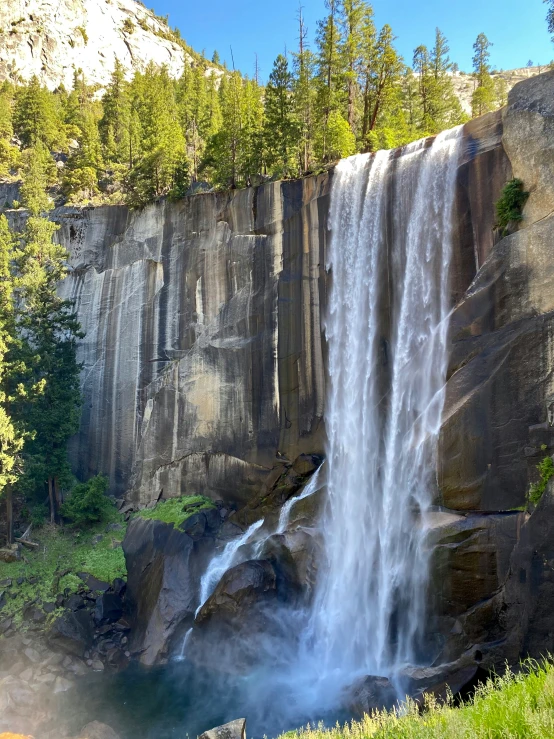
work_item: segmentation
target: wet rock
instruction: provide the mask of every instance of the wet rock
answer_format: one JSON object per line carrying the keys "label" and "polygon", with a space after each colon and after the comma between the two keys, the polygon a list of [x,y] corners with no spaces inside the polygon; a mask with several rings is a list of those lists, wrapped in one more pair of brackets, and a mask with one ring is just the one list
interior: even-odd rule
{"label": "wet rock", "polygon": [[102,661],[98,659],[95,659],[91,661],[91,665],[92,670],[97,671],[103,671],[104,669],[104,665]]}
{"label": "wet rock", "polygon": [[126,602],[130,609],[130,618],[133,626],[132,637],[132,650],[140,651],[140,659],[144,664],[151,665],[167,656],[171,640],[177,629],[186,618],[192,620],[197,606],[200,578],[213,551],[213,542],[204,540],[195,541],[188,535],[163,522],[136,517],[130,522],[123,545],[128,571]]}
{"label": "wet rock", "polygon": [[64,602],[64,607],[72,611],[76,611],[85,607],[86,605],[82,596],[76,593],[74,593],[67,598]]}
{"label": "wet rock", "polygon": [[467,687],[472,685],[474,680],[480,669],[480,662],[476,662],[474,653],[464,655],[454,662],[437,666],[424,668],[418,667],[404,669],[399,676],[407,682],[409,694],[417,697],[425,694],[430,694],[443,701],[447,698],[448,692],[457,695],[463,692]]}
{"label": "wet rock", "polygon": [[238,719],[231,722],[202,733],[198,739],[246,739],[246,719]]}
{"label": "wet rock", "polygon": [[118,734],[109,726],[98,721],[94,721],[86,725],[81,731],[76,739],[120,739]]}
{"label": "wet rock", "polygon": [[113,582],[112,587],[113,591],[116,596],[122,597],[125,593],[127,586],[126,581],[120,578],[116,578]]}
{"label": "wet rock", "polygon": [[61,676],[57,676],[55,679],[55,682],[53,690],[54,694],[65,693],[73,687],[73,683],[69,680]]}
{"label": "wet rock", "polygon": [[268,561],[253,560],[243,563],[232,568],[225,573],[213,593],[201,609],[196,618],[196,623],[200,625],[209,621],[220,621],[229,624],[233,623],[242,624],[248,623],[252,615],[250,611],[262,602],[275,597],[277,593],[277,577],[273,565]]}
{"label": "wet rock", "polygon": [[292,468],[298,475],[305,476],[313,474],[322,464],[323,458],[321,455],[309,454],[301,454],[294,462]]}
{"label": "wet rock", "polygon": [[370,676],[366,676],[353,685],[348,691],[348,697],[347,702],[350,709],[355,716],[360,718],[366,714],[370,714],[377,710],[390,709],[396,704],[397,700],[396,692],[391,682],[386,677]]}

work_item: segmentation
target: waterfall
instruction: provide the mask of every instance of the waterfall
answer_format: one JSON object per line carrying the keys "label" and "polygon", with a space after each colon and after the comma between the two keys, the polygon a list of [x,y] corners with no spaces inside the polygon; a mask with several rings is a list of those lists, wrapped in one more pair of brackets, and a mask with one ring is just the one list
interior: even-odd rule
{"label": "waterfall", "polygon": [[254,534],[263,524],[265,520],[261,519],[253,524],[240,536],[228,542],[220,554],[214,557],[210,562],[206,571],[201,579],[200,586],[200,603],[197,609],[196,614],[197,614],[214,590],[221,578],[227,570],[239,563],[236,556],[239,549],[250,541]]}
{"label": "waterfall", "polygon": [[449,274],[452,240],[452,213],[462,129],[453,129],[430,140],[415,142],[400,152],[379,152],[374,155],[358,155],[338,163],[333,178],[330,219],[331,237],[329,259],[332,281],[326,332],[329,348],[329,385],[326,411],[328,500],[321,526],[327,562],[322,566],[305,642],[320,675],[332,676],[336,683],[350,683],[356,675],[392,675],[402,665],[417,660],[417,649],[424,623],[429,553],[425,547],[426,517],[436,483],[436,448],[441,419],[447,359],[447,337],[449,310]]}
{"label": "waterfall", "polygon": [[307,484],[305,486],[300,495],[290,498],[283,506],[280,513],[276,534],[283,534],[286,530],[289,523],[290,513],[294,505],[300,501],[320,491],[323,485],[319,480],[322,468],[325,464],[324,462],[314,473]]}

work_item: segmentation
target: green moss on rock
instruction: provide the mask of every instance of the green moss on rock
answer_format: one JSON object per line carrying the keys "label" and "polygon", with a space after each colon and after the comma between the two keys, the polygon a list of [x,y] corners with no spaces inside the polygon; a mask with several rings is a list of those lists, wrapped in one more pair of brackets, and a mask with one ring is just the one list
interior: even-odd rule
{"label": "green moss on rock", "polygon": [[146,519],[157,520],[166,523],[174,525],[176,529],[181,530],[184,522],[191,516],[203,510],[207,510],[215,508],[214,502],[205,496],[197,495],[195,496],[184,496],[177,498],[173,498],[160,502],[153,508],[141,510],[137,515]]}

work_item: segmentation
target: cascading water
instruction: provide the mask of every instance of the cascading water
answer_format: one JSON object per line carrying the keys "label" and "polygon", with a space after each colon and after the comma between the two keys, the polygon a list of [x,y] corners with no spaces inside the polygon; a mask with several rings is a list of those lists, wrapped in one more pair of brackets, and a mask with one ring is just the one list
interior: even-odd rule
{"label": "cascading water", "polygon": [[200,603],[196,612],[198,613],[211,594],[226,571],[239,563],[237,555],[241,547],[250,542],[255,533],[263,524],[265,520],[261,519],[253,524],[240,536],[228,542],[222,552],[211,560],[206,571],[201,579],[200,586]]}
{"label": "cascading water", "polygon": [[441,133],[432,143],[421,141],[407,146],[399,157],[390,152],[355,156],[339,163],[334,172],[330,212],[332,285],[326,330],[329,347],[329,386],[326,416],[328,439],[328,504],[321,524],[327,561],[320,571],[317,590],[305,642],[320,675],[332,677],[336,685],[349,684],[358,675],[394,675],[401,665],[417,660],[418,640],[424,620],[429,554],[425,545],[425,516],[431,503],[436,477],[435,453],[442,412],[447,356],[452,211],[462,129]]}

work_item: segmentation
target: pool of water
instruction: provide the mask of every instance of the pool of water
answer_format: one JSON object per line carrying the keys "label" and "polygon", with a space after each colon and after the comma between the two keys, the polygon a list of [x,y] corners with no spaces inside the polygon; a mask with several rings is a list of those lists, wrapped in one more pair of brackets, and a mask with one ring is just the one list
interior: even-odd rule
{"label": "pool of water", "polygon": [[330,723],[349,717],[335,712],[331,715],[304,716],[290,710],[294,703],[294,683],[272,682],[270,674],[257,672],[246,676],[231,676],[204,669],[186,662],[180,662],[157,668],[148,669],[135,665],[119,673],[94,673],[79,680],[76,689],[60,696],[60,711],[75,735],[86,723],[95,720],[108,724],[124,739],[168,739],[194,737],[209,729],[238,718],[247,718],[247,737],[274,737],[284,731],[315,721]]}

